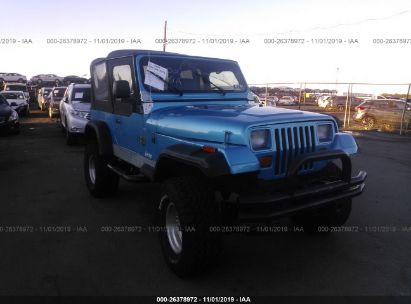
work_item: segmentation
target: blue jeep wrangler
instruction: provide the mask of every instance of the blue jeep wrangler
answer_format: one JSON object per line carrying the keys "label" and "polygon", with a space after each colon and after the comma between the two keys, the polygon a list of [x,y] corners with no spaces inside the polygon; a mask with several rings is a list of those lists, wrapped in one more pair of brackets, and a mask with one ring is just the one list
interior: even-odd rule
{"label": "blue jeep wrangler", "polygon": [[162,183],[163,190],[157,202],[161,219],[160,240],[167,264],[180,276],[192,275],[206,269],[217,259],[222,247],[222,232],[236,230],[241,223],[262,222],[280,217],[289,216],[306,231],[313,232],[325,231],[324,227],[343,225],[349,217],[352,197],[362,194],[366,173],[361,171],[357,176],[352,176],[350,155],[357,153],[357,144],[350,134],[339,132],[335,120],[328,115],[271,107],[257,107],[236,61],[143,50],[118,50],[110,53],[107,57],[94,60],[91,64],[92,92],[91,118],[86,127],[86,146],[84,158],[84,172],[87,186],[92,195],[100,198],[113,195],[118,188],[119,176],[129,181]]}

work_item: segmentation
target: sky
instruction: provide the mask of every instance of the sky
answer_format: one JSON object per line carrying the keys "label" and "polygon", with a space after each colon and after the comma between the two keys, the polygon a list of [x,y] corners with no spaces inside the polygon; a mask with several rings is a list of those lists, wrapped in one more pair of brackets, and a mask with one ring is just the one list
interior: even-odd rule
{"label": "sky", "polygon": [[[301,0],[275,1],[255,0],[159,1],[120,0],[112,1],[78,0],[64,1],[22,0],[8,1],[0,0],[2,9],[0,43],[0,71],[22,73],[29,77],[42,73],[53,73],[62,76],[74,74],[81,76],[89,73],[89,64],[94,58],[106,56],[112,50],[130,48],[161,50],[163,45],[155,41],[163,37],[164,20],[167,20],[167,38],[197,42],[193,44],[182,43],[168,45],[166,50],[185,54],[232,59],[238,61],[249,84],[303,82],[350,82],[411,83],[411,25],[411,2],[407,0],[356,0]],[[398,91],[406,93],[407,85],[397,86],[357,86],[358,90],[373,90],[377,93],[385,91]],[[86,39],[88,44],[49,44],[50,39]],[[94,39],[124,39],[126,43],[116,44],[96,43]],[[6,39],[28,39],[29,43],[6,43]],[[346,90],[346,85],[341,84],[324,86],[341,91]],[[387,39],[410,39],[407,44],[395,43]],[[269,42],[283,42],[292,39],[301,43],[274,44]],[[231,39],[237,42],[226,43]],[[128,43],[134,40],[140,43]]]}

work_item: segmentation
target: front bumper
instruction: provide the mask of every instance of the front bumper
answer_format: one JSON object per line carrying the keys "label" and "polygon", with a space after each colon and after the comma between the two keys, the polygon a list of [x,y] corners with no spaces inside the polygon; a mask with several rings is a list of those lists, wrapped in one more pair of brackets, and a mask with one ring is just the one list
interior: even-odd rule
{"label": "front bumper", "polygon": [[85,118],[78,117],[76,116],[70,115],[70,117],[68,117],[69,123],[68,121],[69,127],[69,129],[71,133],[82,134],[84,134],[85,130],[85,127],[89,120]]}
{"label": "front bumper", "polygon": [[50,110],[53,115],[55,114],[56,115],[60,114],[60,112],[59,108],[50,107]]}
{"label": "front bumper", "polygon": [[28,112],[29,105],[27,104],[23,104],[25,105],[20,105],[16,107],[12,107],[19,115],[22,114],[24,114]]}
{"label": "front bumper", "polygon": [[[293,162],[290,166],[285,179],[285,185],[280,192],[240,196],[237,201],[238,207],[238,218],[240,222],[257,222],[270,219],[287,216],[304,211],[325,206],[339,200],[360,195],[364,190],[367,173],[361,170],[357,176],[351,177],[351,161],[348,155],[342,151],[335,151],[331,152],[321,152],[306,154]],[[302,184],[301,179],[298,175],[299,168],[307,162],[329,160],[340,159],[342,164],[342,171],[339,179],[332,181],[318,179],[314,184],[305,178]]]}
{"label": "front bumper", "polygon": [[354,121],[358,121],[357,122],[362,120],[364,118],[365,114],[366,113],[355,113],[353,116]]}

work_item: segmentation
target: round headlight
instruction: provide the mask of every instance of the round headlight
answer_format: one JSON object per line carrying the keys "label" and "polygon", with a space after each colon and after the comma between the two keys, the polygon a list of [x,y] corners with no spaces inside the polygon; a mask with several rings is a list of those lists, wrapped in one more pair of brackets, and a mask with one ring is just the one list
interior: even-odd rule
{"label": "round headlight", "polygon": [[333,136],[333,132],[332,125],[330,124],[321,124],[323,125],[318,125],[317,130],[318,138],[319,142],[327,142],[332,141]]}
{"label": "round headlight", "polygon": [[257,150],[269,148],[270,144],[269,139],[270,138],[269,134],[269,130],[265,129],[263,130],[255,130],[251,132],[251,145],[253,150]]}

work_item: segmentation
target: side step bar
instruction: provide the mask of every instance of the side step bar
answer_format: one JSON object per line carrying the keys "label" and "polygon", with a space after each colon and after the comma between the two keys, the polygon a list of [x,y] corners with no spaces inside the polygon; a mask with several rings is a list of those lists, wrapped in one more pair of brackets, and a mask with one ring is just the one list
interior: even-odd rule
{"label": "side step bar", "polygon": [[140,183],[149,182],[149,180],[146,176],[142,174],[138,174],[132,175],[126,173],[123,169],[116,167],[113,166],[109,164],[106,166],[115,173],[127,181],[132,182],[136,182]]}

